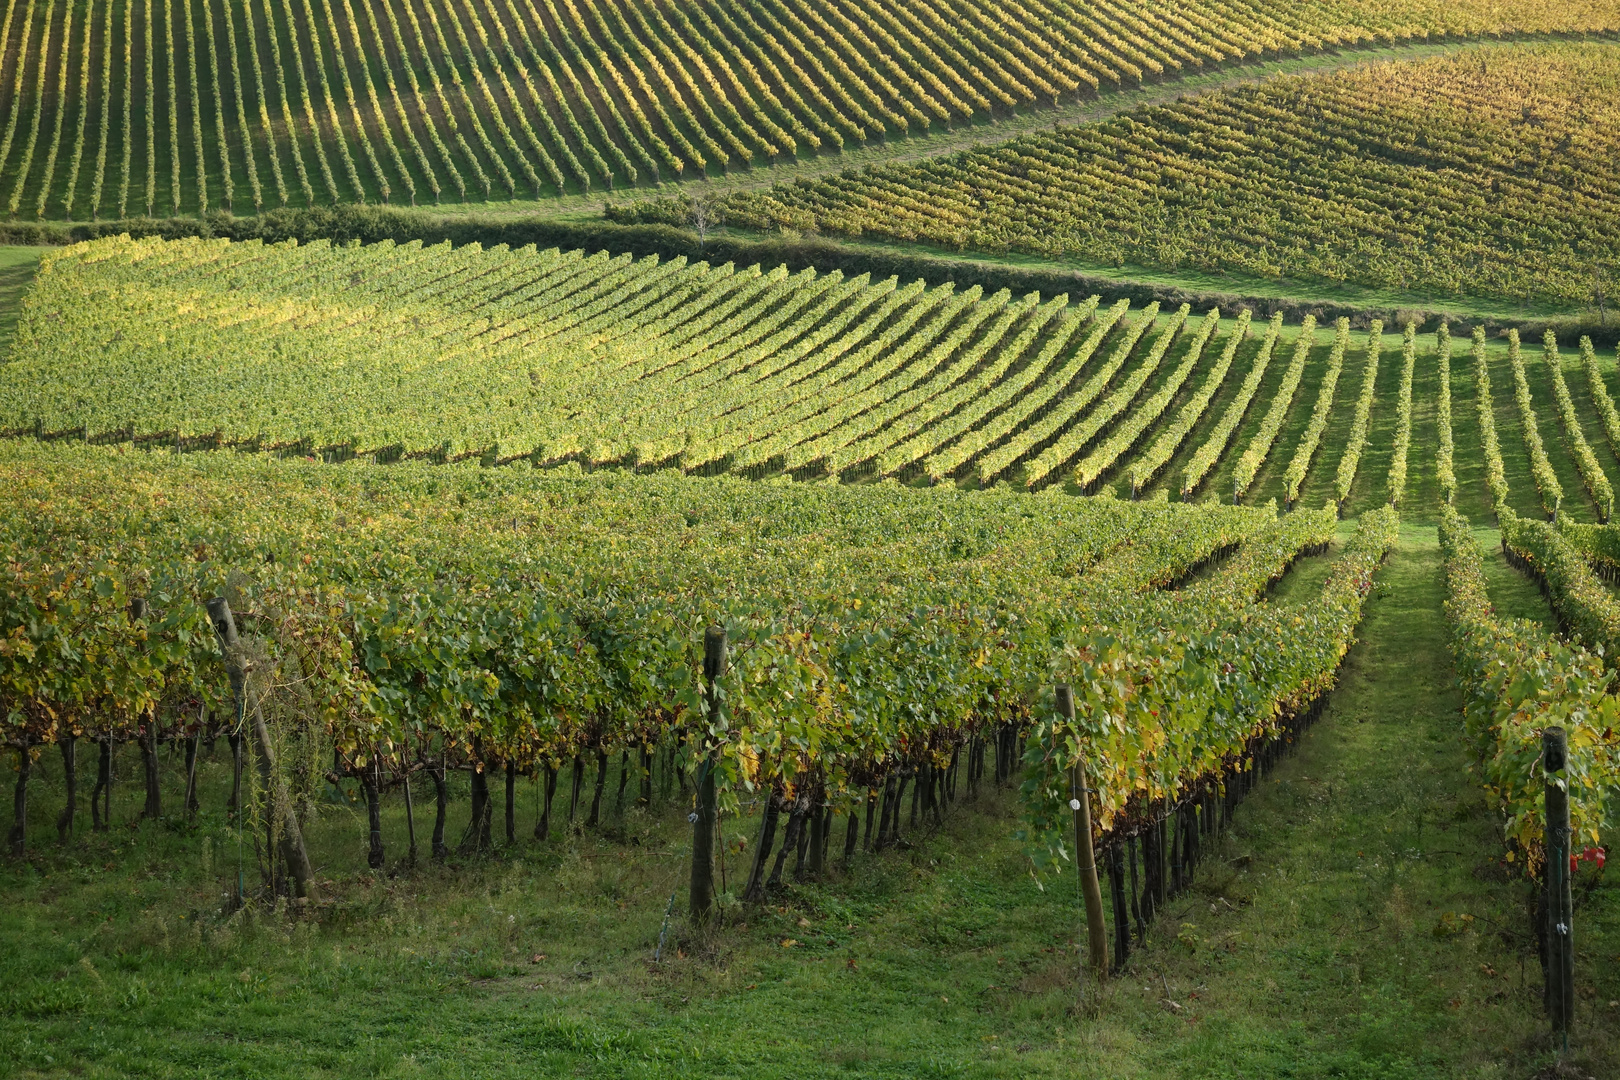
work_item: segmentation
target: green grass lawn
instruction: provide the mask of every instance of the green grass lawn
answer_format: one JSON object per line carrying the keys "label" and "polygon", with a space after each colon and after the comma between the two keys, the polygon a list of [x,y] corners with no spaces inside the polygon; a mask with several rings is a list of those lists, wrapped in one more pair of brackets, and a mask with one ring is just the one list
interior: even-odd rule
{"label": "green grass lawn", "polygon": [[33,279],[41,255],[45,248],[24,246],[0,246],[0,361],[8,354],[10,341],[19,317],[22,296]]}
{"label": "green grass lawn", "polygon": [[[313,918],[271,911],[223,916],[240,860],[250,887],[257,877],[251,836],[241,843],[223,818],[224,754],[206,767],[201,822],[138,825],[134,750],[123,751],[112,833],[81,832],[69,848],[56,847],[52,822],[61,797],[54,754],[35,785],[31,858],[0,867],[0,1076],[753,1077],[1529,1077],[1554,1060],[1540,1016],[1539,973],[1526,931],[1528,887],[1501,870],[1499,835],[1469,766],[1445,641],[1435,532],[1408,526],[1368,606],[1362,634],[1323,717],[1238,811],[1235,826],[1115,980],[1080,1006],[1074,878],[1035,885],[1017,840],[1013,794],[988,787],[978,805],[959,804],[938,836],[911,833],[907,849],[866,857],[822,884],[793,886],[760,909],[729,906],[725,927],[700,940],[679,921],[686,865],[685,807],[677,795],[649,813],[611,811],[604,829],[500,850],[493,859],[364,873],[364,814],[334,798],[309,834],[325,897]],[[1583,896],[1577,914],[1579,1017],[1570,1059],[1586,1074],[1610,1076],[1620,1047],[1619,892],[1610,881]],[[1325,563],[1312,559],[1278,589],[1276,603],[1302,602]],[[404,854],[403,809],[392,799],[384,823],[391,861]],[[651,960],[672,893],[677,909],[662,962]],[[532,827],[532,788],[520,787],[519,837]],[[424,843],[432,806],[419,782],[416,823]],[[753,837],[756,820],[724,821],[726,838]],[[466,813],[464,795],[452,804],[452,841]],[[742,857],[731,854],[726,873],[735,890]],[[1519,591],[1512,604],[1532,610],[1536,594]]]}

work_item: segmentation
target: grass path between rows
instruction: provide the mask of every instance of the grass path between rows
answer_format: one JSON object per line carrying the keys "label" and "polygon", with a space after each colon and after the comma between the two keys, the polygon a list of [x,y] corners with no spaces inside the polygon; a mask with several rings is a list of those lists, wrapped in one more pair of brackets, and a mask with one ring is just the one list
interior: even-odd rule
{"label": "grass path between rows", "polygon": [[41,254],[46,248],[25,246],[0,246],[0,362],[7,358],[11,340],[20,315],[22,297],[37,271]]}
{"label": "grass path between rows", "polygon": [[[1446,644],[1435,530],[1408,526],[1369,603],[1362,633],[1322,720],[1238,811],[1234,830],[1091,1008],[1076,1008],[1076,907],[1071,876],[1036,889],[1015,839],[1010,792],[954,813],[941,834],[785,894],[763,909],[737,912],[709,944],[687,940],[676,919],[663,964],[650,963],[669,894],[683,895],[684,807],[676,798],[658,814],[610,815],[610,839],[586,833],[540,847],[526,842],[488,862],[384,876],[363,873],[363,815],[353,806],[328,808],[309,838],[329,899],[320,925],[219,917],[218,898],[235,876],[236,840],[218,811],[226,777],[221,757],[204,769],[202,824],[126,825],[55,848],[53,757],[41,761],[31,862],[0,866],[0,1049],[0,1077],[327,1077],[1148,1078],[1505,1078],[1611,1075],[1620,1043],[1620,981],[1610,960],[1620,949],[1620,898],[1612,884],[1595,890],[1577,909],[1579,1016],[1570,1072],[1552,1074],[1525,914],[1526,886],[1501,872],[1493,818],[1469,769]],[[1333,555],[1305,560],[1277,592],[1279,603],[1307,603]],[[1498,559],[1491,568],[1509,606],[1533,612],[1537,597]],[[137,813],[133,752],[125,750],[115,816],[128,823]],[[403,850],[404,823],[395,799],[384,822],[392,858]],[[724,823],[728,841],[758,828],[748,817]],[[464,791],[452,806],[452,842],[466,807]],[[520,837],[530,826],[525,791]]]}
{"label": "grass path between rows", "polygon": [[[1163,1061],[1173,1075],[1192,1077],[1529,1077],[1551,1062],[1540,1014],[1540,974],[1528,934],[1527,885],[1507,877],[1495,860],[1502,850],[1492,814],[1470,768],[1447,643],[1437,536],[1432,527],[1406,526],[1369,602],[1359,636],[1324,715],[1260,792],[1241,808],[1228,855],[1252,859],[1242,871],[1218,865],[1200,873],[1197,899],[1182,902],[1184,927],[1159,926],[1160,939],[1178,932],[1197,948],[1168,940],[1140,958],[1137,981],[1121,992],[1142,994],[1160,973],[1183,1010],[1156,1020],[1170,1047]],[[1569,1061],[1586,1073],[1610,1077],[1620,1041],[1620,1010],[1607,1005],[1620,991],[1611,959],[1620,948],[1620,892],[1611,884],[1594,892],[1578,916],[1582,958],[1579,1032]],[[1499,558],[1491,562],[1493,596],[1528,615],[1539,597]],[[1310,560],[1282,583],[1278,600],[1304,602],[1327,560]]]}

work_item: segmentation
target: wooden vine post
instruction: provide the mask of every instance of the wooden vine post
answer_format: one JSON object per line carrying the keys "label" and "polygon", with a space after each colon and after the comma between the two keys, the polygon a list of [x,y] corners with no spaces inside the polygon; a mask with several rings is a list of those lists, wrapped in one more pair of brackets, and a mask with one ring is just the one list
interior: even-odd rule
{"label": "wooden vine post", "polygon": [[719,681],[726,673],[728,660],[728,642],[725,627],[717,624],[706,628],[704,646],[705,740],[708,744],[696,784],[696,805],[690,819],[693,829],[692,865],[689,898],[689,915],[696,922],[706,922],[710,914],[714,898],[714,841],[716,822],[716,782],[714,771],[718,748],[708,740],[722,717]]}
{"label": "wooden vine post", "polygon": [[[1106,979],[1109,965],[1106,928],[1099,880],[1096,867],[1088,789],[1086,783],[1084,757],[1078,754],[1071,768],[1071,806],[1074,816],[1076,859],[1088,930],[1090,967],[1098,981]],[[1073,730],[1075,713],[1072,689],[1067,683],[1056,686],[1057,709]]]}
{"label": "wooden vine post", "polygon": [[207,609],[225,658],[239,722],[251,712],[251,727],[259,753],[260,772],[273,812],[278,806],[282,811],[281,834],[282,858],[294,877],[295,895],[299,898],[314,899],[313,872],[304,843],[299,822],[284,781],[277,770],[274,752],[265,723],[259,700],[252,694],[248,679],[249,669],[242,664],[242,651],[234,618],[227,600],[220,596],[207,601]]}
{"label": "wooden vine post", "polygon": [[1572,903],[1570,865],[1571,835],[1567,787],[1561,775],[1567,764],[1566,730],[1555,726],[1543,731],[1543,764],[1545,776],[1546,922],[1543,934],[1546,952],[1545,1004],[1554,1031],[1562,1034],[1566,1045],[1574,1011]]}
{"label": "wooden vine post", "polygon": [[20,743],[18,750],[18,775],[14,791],[14,824],[8,838],[8,848],[12,856],[20,858],[26,853],[27,814],[27,786],[30,778],[32,761],[26,737]]}
{"label": "wooden vine post", "polygon": [[64,807],[56,822],[59,835],[59,843],[67,844],[72,836],[76,812],[77,790],[76,751],[76,735],[70,730],[58,739],[63,760],[65,791]]}

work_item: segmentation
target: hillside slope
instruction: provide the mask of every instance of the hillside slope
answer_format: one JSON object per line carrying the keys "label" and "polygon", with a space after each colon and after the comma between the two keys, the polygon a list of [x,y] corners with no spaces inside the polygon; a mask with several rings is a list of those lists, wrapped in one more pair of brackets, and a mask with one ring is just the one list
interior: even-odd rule
{"label": "hillside slope", "polygon": [[899,9],[865,0],[660,4],[639,0],[537,0],[412,4],[389,0],[183,0],[158,4],[128,0],[12,0],[0,22],[0,193],[10,216],[92,219],[366,201],[487,200],[617,188],[795,158],[936,129],[1245,58],[1441,36],[1620,30],[1620,5],[1610,0],[1577,3],[1404,0],[1325,5],[1298,0],[1261,6],[1212,0],[1176,7],[1050,0],[980,10],[930,2]]}
{"label": "hillside slope", "polygon": [[[1184,267],[1406,290],[1437,296],[1466,295],[1583,304],[1620,290],[1612,208],[1620,192],[1620,45],[1594,44],[1484,47],[1419,62],[1373,64],[1327,76],[1284,78],[1144,107],[1099,123],[1030,134],[1005,144],[909,165],[898,164],[734,195],[725,200],[726,220],[743,227],[792,229],[992,253],[1011,251],[1174,270]],[[668,201],[609,210],[616,220],[679,221],[684,208]]]}
{"label": "hillside slope", "polygon": [[[322,456],[678,469],[683,472],[1015,486],[1242,500],[1342,504],[1353,513],[1397,498],[1395,446],[1404,431],[1410,504],[1423,516],[1431,505],[1439,356],[1448,355],[1460,507],[1470,515],[1489,512],[1474,404],[1474,344],[1422,336],[1245,314],[941,286],[900,280],[526,248],[133,240],[94,241],[46,255],[19,322],[0,427],[12,434],[199,449],[223,446]],[[1524,375],[1550,468],[1564,480],[1565,513],[1589,521],[1600,515],[1559,427],[1550,359],[1556,355],[1598,471],[1620,481],[1582,354],[1568,341],[1558,353],[1528,356]],[[1482,338],[1477,348],[1490,373],[1507,478],[1525,514],[1539,512],[1507,347]],[[1608,352],[1592,359],[1600,380],[1614,369]]]}

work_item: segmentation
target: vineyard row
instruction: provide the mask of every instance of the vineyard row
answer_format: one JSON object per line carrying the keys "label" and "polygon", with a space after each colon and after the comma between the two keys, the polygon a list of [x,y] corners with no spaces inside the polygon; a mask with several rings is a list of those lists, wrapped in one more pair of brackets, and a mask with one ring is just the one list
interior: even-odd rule
{"label": "vineyard row", "polygon": [[[628,467],[805,479],[883,477],[1042,487],[1073,481],[1083,489],[1213,491],[1224,499],[1281,476],[1279,497],[1300,498],[1331,472],[1334,500],[1347,504],[1373,424],[1396,423],[1390,438],[1409,444],[1417,338],[1403,331],[1399,401],[1388,404],[1376,394],[1384,333],[1352,333],[1344,322],[1320,340],[1311,319],[1285,337],[1280,316],[1254,327],[1250,313],[1197,312],[967,290],[869,278],[526,249],[402,245],[344,246],[107,239],[49,254],[24,305],[0,428],[16,434],[175,449],[229,446],[311,456]],[[1588,344],[1564,416],[1602,409],[1608,390]],[[1609,481],[1591,446],[1581,459],[1595,500]],[[1356,450],[1321,461],[1320,445],[1345,437]],[[1563,375],[1556,341],[1543,348],[1541,365]],[[1338,392],[1338,372],[1357,372],[1355,400]],[[1374,496],[1399,501],[1405,475]]]}
{"label": "vineyard row", "polygon": [[[1239,271],[1262,277],[1356,283],[1429,295],[1469,294],[1585,305],[1599,288],[1615,294],[1620,278],[1613,256],[1619,226],[1604,211],[1620,194],[1612,131],[1587,117],[1613,111],[1620,47],[1605,42],[1537,47],[1495,46],[1422,62],[1378,64],[1325,77],[1284,78],[1143,107],[1097,123],[1031,133],[1006,143],[915,162],[883,165],[732,194],[724,200],[728,222],[765,230],[782,228],[993,253],[1012,251],[1118,267]],[[655,199],[608,206],[612,220],[681,224],[687,208],[677,200]],[[1500,101],[1526,102],[1507,111]]]}
{"label": "vineyard row", "polygon": [[[1372,511],[1308,603],[1269,603],[1263,594],[1301,553],[1323,549],[1338,527],[1334,508],[1276,516],[1275,508],[1199,507],[966,492],[796,487],[615,475],[571,479],[407,468],[366,473],[224,455],[190,461],[10,444],[0,538],[6,553],[0,691],[7,707],[4,741],[30,759],[52,742],[136,742],[151,760],[159,743],[228,734],[259,760],[270,837],[295,835],[299,792],[324,782],[327,763],[361,780],[373,802],[380,787],[418,769],[437,779],[441,811],[446,768],[473,774],[472,847],[490,836],[489,776],[543,774],[547,821],[558,768],[602,764],[609,755],[668,753],[697,789],[713,783],[717,806],[735,812],[743,799],[773,798],[797,820],[835,808],[851,821],[902,776],[923,787],[926,814],[963,767],[971,785],[990,743],[1004,773],[1016,747],[1035,785],[1025,807],[1040,836],[1059,844],[1072,754],[1087,753],[1100,833],[1132,837],[1208,800],[1330,688],[1380,559],[1394,541],[1395,515]],[[704,626],[723,625],[731,642],[728,666],[704,668]],[[1051,713],[1053,680],[1076,685],[1076,720]],[[1237,553],[1189,584],[1189,572],[1235,546]]]}
{"label": "vineyard row", "polygon": [[348,202],[512,198],[630,187],[807,155],[957,124],[1236,59],[1446,34],[1617,29],[1620,15],[1603,2],[1557,12],[1538,2],[1361,5],[1354,15],[1304,2],[1265,5],[1213,2],[1166,12],[1109,0],[1081,5],[1049,0],[967,9],[929,0],[899,8],[869,0],[656,3],[642,0],[16,0],[0,21],[0,185],[11,215],[85,219]]}

